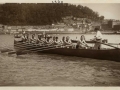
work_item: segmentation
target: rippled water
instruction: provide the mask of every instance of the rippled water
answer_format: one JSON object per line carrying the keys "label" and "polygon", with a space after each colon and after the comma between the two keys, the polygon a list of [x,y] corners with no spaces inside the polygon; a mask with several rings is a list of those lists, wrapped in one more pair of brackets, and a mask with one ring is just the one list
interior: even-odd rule
{"label": "rippled water", "polygon": [[[119,62],[104,60],[91,59],[87,58],[75,57],[66,56],[49,54],[38,54],[32,53],[18,56],[14,55],[9,55],[6,53],[1,53],[0,56],[0,85],[3,86],[120,86],[120,64]],[[2,50],[6,48],[13,49],[14,49],[13,44],[14,39],[12,35],[1,35],[0,38],[0,50]],[[119,43],[120,41],[120,36],[118,35],[105,35],[104,37],[109,39],[109,42],[114,42]],[[92,35],[85,35],[87,40],[94,36]],[[76,38],[76,36],[80,36],[76,34],[75,35],[71,35],[72,38]],[[59,35],[60,39],[63,35]]]}

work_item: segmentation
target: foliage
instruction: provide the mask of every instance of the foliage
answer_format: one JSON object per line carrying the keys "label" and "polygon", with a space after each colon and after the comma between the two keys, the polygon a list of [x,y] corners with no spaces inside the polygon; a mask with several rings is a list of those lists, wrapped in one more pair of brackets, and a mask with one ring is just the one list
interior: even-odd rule
{"label": "foliage", "polygon": [[70,16],[82,18],[88,18],[92,20],[103,20],[104,18],[104,16],[98,16],[100,15],[96,12],[95,12],[91,9],[85,6],[84,8],[82,5],[80,5],[76,6],[76,5],[65,3],[21,3],[23,4],[17,3],[6,3],[4,4],[0,4],[0,22],[1,24],[10,25],[49,25],[53,23],[56,23],[62,21],[62,18],[68,16]]}

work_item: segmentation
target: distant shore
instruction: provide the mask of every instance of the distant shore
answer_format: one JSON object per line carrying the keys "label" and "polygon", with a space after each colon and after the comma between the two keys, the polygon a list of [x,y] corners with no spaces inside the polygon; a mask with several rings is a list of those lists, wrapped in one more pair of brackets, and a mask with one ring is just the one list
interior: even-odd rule
{"label": "distant shore", "polygon": [[[70,32],[66,31],[65,33],[65,31],[63,32],[51,31],[47,32],[44,33],[50,34],[95,34],[95,32],[90,32],[84,33],[76,31]],[[102,32],[102,34],[120,34],[120,32],[114,33],[116,32]],[[43,32],[38,31],[40,32],[34,31],[32,32],[28,32],[31,33],[43,33]]]}
{"label": "distant shore", "polygon": [[[72,32],[68,31],[47,31],[44,33],[51,34],[95,34],[95,32],[85,32],[87,33],[76,31],[70,31]],[[39,34],[45,32],[43,31],[26,31],[26,33],[30,33],[31,34],[35,33]],[[102,34],[120,34],[120,32],[107,32],[101,31]],[[11,33],[0,32],[0,35],[5,34],[9,34]],[[16,33],[12,33],[10,34],[14,34]],[[21,31],[20,33],[22,33]]]}

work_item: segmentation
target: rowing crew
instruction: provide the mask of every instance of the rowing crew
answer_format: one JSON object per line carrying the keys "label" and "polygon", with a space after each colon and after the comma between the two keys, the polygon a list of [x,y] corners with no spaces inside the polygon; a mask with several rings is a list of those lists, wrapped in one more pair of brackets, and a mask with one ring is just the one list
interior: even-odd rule
{"label": "rowing crew", "polygon": [[[28,34],[23,34],[22,39],[23,42],[34,43],[32,44],[46,45],[60,45],[64,47],[64,46],[68,45],[73,48],[80,49],[84,48],[85,49],[90,48],[85,41],[85,39],[84,35],[82,35],[76,44],[75,46],[71,41],[70,37],[68,35],[67,37],[63,36],[61,40],[59,41],[58,37],[53,36],[53,37],[50,37],[48,34],[48,36],[43,38],[43,35],[39,34],[38,33],[38,38],[35,37],[35,34],[32,35],[30,39]],[[52,38],[52,40],[50,39]]]}
{"label": "rowing crew", "polygon": [[[21,39],[23,39],[19,41],[26,42],[35,44],[44,45],[60,45],[64,47],[64,46],[69,45],[70,46],[71,44],[72,48],[81,49],[86,49],[90,48],[97,49],[101,49],[102,35],[98,28],[96,28],[95,31],[96,31],[96,35],[94,39],[92,40],[95,41],[94,47],[87,46],[89,45],[86,43],[85,36],[83,35],[81,35],[80,39],[76,41],[78,42],[76,44],[72,43],[70,37],[69,36],[65,37],[63,36],[61,40],[59,41],[58,37],[53,36],[55,37],[50,37],[49,34],[47,37],[47,34],[39,34],[37,39],[35,36],[35,35],[34,33],[30,39],[28,34],[23,34]],[[20,36],[16,36],[17,38]],[[50,39],[52,38],[52,40]]]}
{"label": "rowing crew", "polygon": [[[70,41],[69,37],[67,36],[65,41],[65,37],[64,36],[60,42],[58,39],[59,38],[54,36],[52,37],[49,36],[49,35],[46,37],[44,37],[44,40],[41,34],[37,36],[39,37],[37,38],[36,39],[35,35],[34,33],[30,39],[28,35],[29,34],[23,34],[22,37],[21,37],[23,42],[26,42],[40,44],[61,44],[59,43],[67,44],[71,44]],[[50,39],[52,38],[52,40]]]}

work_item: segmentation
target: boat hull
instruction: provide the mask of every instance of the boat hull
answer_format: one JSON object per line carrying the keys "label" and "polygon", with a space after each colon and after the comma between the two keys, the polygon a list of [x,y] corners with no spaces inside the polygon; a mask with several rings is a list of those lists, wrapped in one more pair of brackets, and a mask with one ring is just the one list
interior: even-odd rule
{"label": "boat hull", "polygon": [[17,51],[19,50],[23,50],[21,51],[25,50],[36,51],[38,53],[43,53],[56,54],[70,56],[75,56],[80,57],[91,58],[96,59],[107,60],[120,61],[120,49],[107,49],[103,50],[87,49],[79,49],[65,48],[58,47],[60,48],[53,47],[49,48],[46,47],[48,46],[44,47],[37,45],[33,45],[25,43],[20,42],[16,42],[15,41],[14,46]]}

